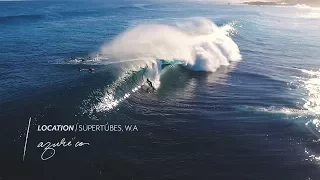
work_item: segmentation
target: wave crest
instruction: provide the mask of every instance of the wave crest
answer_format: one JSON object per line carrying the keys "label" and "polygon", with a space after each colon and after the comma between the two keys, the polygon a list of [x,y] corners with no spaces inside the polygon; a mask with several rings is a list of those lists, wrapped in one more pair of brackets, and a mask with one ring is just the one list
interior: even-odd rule
{"label": "wave crest", "polygon": [[309,6],[304,4],[296,4],[294,7],[301,9],[311,9],[313,8]]}
{"label": "wave crest", "polygon": [[222,65],[227,66],[233,61],[237,61],[241,60],[241,57],[239,49],[236,43],[230,38],[225,30],[217,26],[211,21],[207,19],[195,19],[190,21],[179,22],[175,25],[155,24],[142,24],[128,30],[115,38],[112,42],[108,43],[102,47],[100,53],[104,56],[108,57],[108,61],[130,61],[138,60],[153,61],[160,59],[164,59],[168,61],[178,60],[184,62],[185,66],[197,71],[203,71],[214,72]]}
{"label": "wave crest", "polygon": [[161,68],[161,59],[174,64],[178,61],[180,65],[183,65],[191,70],[200,71],[214,72],[221,66],[227,66],[233,61],[240,61],[241,57],[239,49],[235,42],[228,36],[236,31],[230,25],[221,27],[216,26],[214,23],[207,19],[194,19],[189,21],[178,22],[173,25],[157,24],[141,24],[126,31],[118,36],[112,41],[102,46],[98,57],[93,60],[97,63],[108,64],[119,63],[120,69],[119,79],[110,86],[98,93],[99,98],[93,98],[88,100],[83,104],[95,104],[94,106],[84,108],[84,112],[92,115],[96,112],[110,111],[116,107],[124,100],[131,96],[132,92],[138,91],[142,83],[144,83],[146,78],[153,80],[153,85],[156,89],[160,86],[160,82]]}

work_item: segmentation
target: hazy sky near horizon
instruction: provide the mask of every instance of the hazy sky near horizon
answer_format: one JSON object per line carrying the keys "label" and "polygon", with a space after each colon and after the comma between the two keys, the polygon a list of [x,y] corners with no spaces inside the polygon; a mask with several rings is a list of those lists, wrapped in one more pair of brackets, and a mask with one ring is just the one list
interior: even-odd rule
{"label": "hazy sky near horizon", "polygon": [[[268,2],[275,1],[287,1],[285,0],[58,0],[61,1],[91,1],[112,2],[110,1],[117,2],[121,1],[126,2],[132,2],[130,3],[139,2],[144,2],[148,1],[153,2],[188,2],[209,2],[226,3],[237,3],[253,1],[270,1]],[[3,1],[56,1],[54,0],[0,0],[0,2]]]}
{"label": "hazy sky near horizon", "polygon": [[[194,1],[211,2],[236,2],[253,1],[258,1],[260,0],[145,0],[148,1]],[[49,0],[0,0],[1,1],[51,1]],[[62,1],[92,1],[90,0],[59,0]],[[98,0],[101,1],[119,1],[117,0]],[[123,1],[133,2],[136,0],[124,0]],[[278,1],[276,0],[267,0],[268,1]],[[261,0],[261,1],[265,1],[265,0]],[[137,1],[142,1],[140,0],[139,0]],[[52,1],[54,0],[50,0]]]}

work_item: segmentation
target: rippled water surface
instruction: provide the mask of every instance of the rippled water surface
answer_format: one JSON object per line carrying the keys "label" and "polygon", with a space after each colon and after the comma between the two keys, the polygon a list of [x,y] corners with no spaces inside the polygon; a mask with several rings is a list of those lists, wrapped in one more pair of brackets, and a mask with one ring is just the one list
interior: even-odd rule
{"label": "rippled water surface", "polygon": [[[19,2],[0,2],[0,79],[1,161],[0,179],[108,179],[260,179],[317,180],[320,176],[319,162],[320,102],[320,50],[320,9],[304,6],[278,7],[210,4],[212,3],[157,3]],[[133,124],[140,128],[138,132],[113,133],[109,132],[38,132],[36,126],[44,124]],[[44,161],[40,158],[42,150],[36,146],[41,140],[54,142],[64,137],[68,139],[74,138],[91,143],[90,146],[76,149],[59,148],[50,160]],[[28,121],[32,117],[25,162],[22,158]],[[156,87],[155,92],[145,92],[144,83],[147,78],[151,79]],[[165,61],[170,64],[162,69],[160,63]],[[93,73],[88,72],[88,68],[94,69]]]}

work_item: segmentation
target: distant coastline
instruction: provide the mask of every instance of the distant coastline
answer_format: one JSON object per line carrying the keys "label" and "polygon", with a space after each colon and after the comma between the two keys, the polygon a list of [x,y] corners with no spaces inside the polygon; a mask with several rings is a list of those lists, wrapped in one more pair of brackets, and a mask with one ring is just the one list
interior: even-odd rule
{"label": "distant coastline", "polygon": [[270,1],[250,1],[244,2],[241,4],[253,5],[257,5],[274,6],[292,6],[296,5],[301,4],[309,6],[320,6],[320,4],[319,3],[314,1],[315,0],[295,1],[294,2],[289,0],[290,1],[276,1],[278,2]]}

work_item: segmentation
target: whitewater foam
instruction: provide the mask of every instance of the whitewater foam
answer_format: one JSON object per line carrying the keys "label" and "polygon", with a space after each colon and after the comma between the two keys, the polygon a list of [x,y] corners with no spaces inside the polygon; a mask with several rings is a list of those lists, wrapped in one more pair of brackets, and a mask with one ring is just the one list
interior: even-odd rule
{"label": "whitewater foam", "polygon": [[285,107],[275,107],[277,106],[264,107],[246,106],[241,106],[240,109],[244,110],[253,111],[264,112],[276,114],[284,114],[289,116],[293,116],[300,117],[313,116],[314,114],[306,109],[301,109]]}
{"label": "whitewater foam", "polygon": [[320,19],[320,12],[309,12],[307,13],[298,13],[297,16],[301,18],[308,19]]}
{"label": "whitewater foam", "polygon": [[320,9],[319,7],[314,7],[303,4],[298,4],[292,7],[303,10],[309,10],[310,11],[311,10],[315,11],[319,11]]}
{"label": "whitewater foam", "polygon": [[305,154],[306,154],[308,158],[305,159],[308,161],[315,162],[319,163],[320,159],[320,156],[316,155],[315,153],[310,150],[309,151],[306,147],[305,150]]}
{"label": "whitewater foam", "polygon": [[239,49],[235,42],[228,36],[227,30],[216,26],[213,22],[207,19],[194,19],[189,21],[178,22],[174,25],[156,24],[142,24],[130,29],[122,34],[116,37],[112,42],[108,43],[102,47],[100,53],[108,57],[113,60],[130,60],[134,59],[154,62],[160,59],[164,59],[168,61],[180,60],[188,67],[193,70],[200,71],[214,72],[222,65],[227,66],[230,62],[242,60]]}
{"label": "whitewater foam", "polygon": [[297,4],[293,7],[301,9],[311,9],[313,8],[309,6],[304,4]]}
{"label": "whitewater foam", "polygon": [[301,12],[297,12],[297,17],[303,18],[306,19],[319,19],[320,17],[320,8],[318,7],[311,7],[304,4],[300,4],[293,6],[296,8],[301,9]]}
{"label": "whitewater foam", "polygon": [[311,70],[295,68],[297,70],[298,70],[304,74],[303,76],[296,77],[294,81],[291,83],[296,84],[296,86],[299,90],[303,90],[304,94],[304,98],[301,100],[304,100],[303,108],[311,115],[308,119],[312,119],[305,123],[305,127],[314,135],[319,139],[320,139],[320,122],[319,118],[320,112],[320,95],[319,97],[320,91],[320,70]]}
{"label": "whitewater foam", "polygon": [[227,24],[221,27],[216,26],[213,22],[207,19],[197,18],[184,21],[176,22],[175,25],[157,24],[140,24],[126,31],[118,36],[112,41],[102,46],[99,53],[99,57],[96,61],[102,63],[119,63],[123,64],[122,71],[118,80],[113,83],[104,94],[96,105],[90,109],[90,113],[95,112],[108,111],[115,108],[121,102],[129,97],[132,93],[139,89],[141,84],[134,84],[139,87],[135,87],[122,95],[117,97],[116,92],[117,87],[126,82],[126,78],[130,76],[130,72],[141,71],[141,69],[148,69],[143,72],[143,77],[140,83],[143,83],[147,78],[152,80],[155,88],[160,87],[161,66],[159,60],[174,61],[178,60],[182,62],[182,65],[195,71],[201,71],[214,72],[221,66],[227,66],[232,62],[241,60],[239,48],[229,36],[235,32],[234,24]]}
{"label": "whitewater foam", "polygon": [[297,69],[299,70],[308,76],[304,77],[297,77],[296,80],[305,91],[306,93],[306,97],[303,99],[306,101],[304,105],[304,108],[317,115],[319,115],[320,113],[320,95],[319,97],[320,91],[320,69],[319,71],[315,71],[303,69]]}

